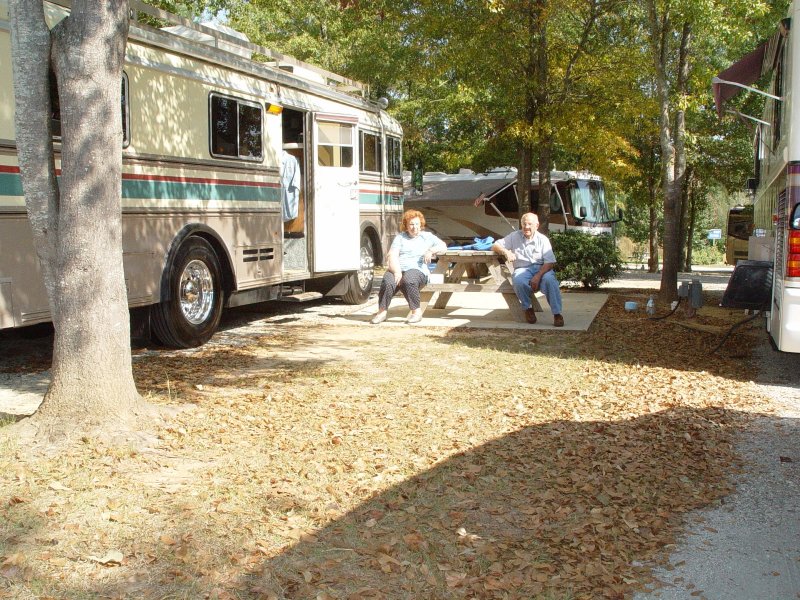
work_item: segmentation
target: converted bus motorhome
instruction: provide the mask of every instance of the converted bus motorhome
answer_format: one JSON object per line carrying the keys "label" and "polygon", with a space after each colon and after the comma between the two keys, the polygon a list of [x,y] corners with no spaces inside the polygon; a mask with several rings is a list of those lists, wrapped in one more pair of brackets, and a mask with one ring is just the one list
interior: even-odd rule
{"label": "converted bus motorhome", "polygon": [[[231,29],[198,25],[133,0],[131,26],[122,81],[124,134],[122,192],[124,263],[129,305],[153,323],[153,332],[166,346],[185,347],[203,344],[216,331],[222,308],[289,297],[299,299],[335,294],[354,304],[365,301],[371,290],[374,264],[382,262],[389,242],[397,231],[402,208],[401,126],[385,112],[386,103],[369,101],[366,86],[253,44]],[[0,0],[0,317],[0,328],[20,327],[50,320],[49,306],[27,219],[16,154],[8,0]],[[291,206],[282,203],[281,170],[289,163],[296,167]],[[51,27],[69,12],[69,0],[45,2],[47,20]],[[171,24],[159,30],[137,20],[141,12]],[[56,165],[59,161],[59,114],[54,114]],[[253,61],[254,53],[266,57],[268,62]]]}
{"label": "converted bus motorhome", "polygon": [[[782,21],[772,37],[712,80],[717,109],[721,117],[727,110],[755,122],[754,150],[755,175],[751,188],[755,190],[754,202],[753,233],[748,242],[748,260],[765,261],[772,266],[772,286],[769,292],[766,324],[770,337],[779,351],[800,352],[800,104],[797,108],[794,101],[800,98],[800,41],[792,29],[800,20],[800,0],[793,0],[788,17]],[[760,118],[744,115],[732,109],[726,109],[724,104],[743,89],[766,96],[765,108]],[[766,77],[770,77],[769,92],[764,92],[749,86]]]}
{"label": "converted bus motorhome", "polygon": [[740,260],[748,260],[748,253],[749,239],[754,231],[753,222],[753,205],[744,206],[740,205],[729,208],[726,230],[726,242],[725,246],[726,256],[726,264],[731,265],[735,265]]}
{"label": "converted bus motorhome", "polygon": [[[430,172],[423,174],[421,191],[408,174],[404,179],[404,207],[421,210],[425,214],[427,227],[449,243],[459,244],[470,243],[476,238],[501,238],[517,228],[520,215],[517,191],[517,171],[514,167],[493,168],[485,173],[478,173],[465,169],[457,174]],[[611,233],[613,224],[617,220],[611,218],[602,180],[597,176],[586,172],[564,171],[551,171],[551,191],[547,196],[550,206],[550,231],[579,230],[591,233]],[[532,174],[531,207],[536,211],[541,195],[538,186],[538,173]]]}

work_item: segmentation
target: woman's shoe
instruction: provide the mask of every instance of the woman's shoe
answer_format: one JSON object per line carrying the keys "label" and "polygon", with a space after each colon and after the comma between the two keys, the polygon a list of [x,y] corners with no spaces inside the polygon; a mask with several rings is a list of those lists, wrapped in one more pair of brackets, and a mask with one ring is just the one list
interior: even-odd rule
{"label": "woman's shoe", "polygon": [[413,310],[407,319],[407,323],[410,324],[418,323],[422,320],[422,316],[421,312],[414,311]]}
{"label": "woman's shoe", "polygon": [[371,324],[379,324],[383,322],[387,319],[388,315],[388,311],[381,311],[376,314],[371,320]]}

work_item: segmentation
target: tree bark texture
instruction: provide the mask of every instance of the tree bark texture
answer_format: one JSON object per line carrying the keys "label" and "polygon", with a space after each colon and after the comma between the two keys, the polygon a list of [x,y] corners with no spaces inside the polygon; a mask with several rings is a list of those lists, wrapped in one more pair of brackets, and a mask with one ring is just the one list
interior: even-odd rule
{"label": "tree bark texture", "polygon": [[[144,406],[133,382],[130,343],[130,327],[122,257],[121,186],[122,158],[121,80],[129,20],[128,0],[74,0],[71,13],[48,33],[40,0],[11,0],[11,12],[17,136],[21,177],[35,241],[44,270],[55,332],[51,385],[35,418],[45,433],[58,435],[88,427],[129,426]],[[49,114],[48,69],[51,64],[57,80],[62,134],[60,182],[55,180]]]}
{"label": "tree bark texture", "polygon": [[520,147],[517,183],[517,189],[520,217],[531,210],[531,191],[532,163],[532,149],[531,144],[523,142]]}
{"label": "tree bark texture", "polygon": [[682,180],[681,191],[680,238],[680,249],[679,262],[680,270],[688,272],[691,271],[691,266],[688,250],[691,246],[692,240],[692,221],[694,216],[691,211],[693,210],[692,191],[694,175],[692,167],[687,167]]}
{"label": "tree bark texture", "polygon": [[548,233],[550,208],[549,199],[550,165],[552,153],[552,137],[549,130],[550,125],[545,117],[550,100],[549,55],[547,21],[549,7],[549,0],[534,0],[533,31],[532,45],[534,54],[535,75],[534,79],[535,85],[534,96],[540,123],[537,129],[539,197],[537,214],[540,223],[539,232]]}
{"label": "tree bark texture", "polygon": [[540,223],[539,231],[545,234],[549,232],[550,200],[551,180],[550,167],[552,160],[552,148],[553,144],[552,137],[548,135],[543,135],[540,141],[539,163],[538,167],[539,185],[539,198],[537,215]]}
{"label": "tree bark texture", "polygon": [[697,190],[690,179],[687,192],[688,196],[685,202],[688,204],[687,215],[687,232],[685,246],[685,256],[684,271],[689,273],[692,269],[693,238],[695,230],[697,213]]}
{"label": "tree bark texture", "polygon": [[649,218],[649,247],[648,272],[653,273],[658,273],[660,259],[659,254],[659,244],[658,231],[659,227],[657,205],[657,189],[655,185],[651,185],[649,189],[650,194],[648,210]]}
{"label": "tree bark texture", "polygon": [[[685,149],[685,115],[683,110],[677,110],[674,129],[671,122],[670,87],[668,72],[670,61],[670,43],[673,33],[667,7],[660,16],[655,0],[649,0],[648,12],[651,29],[651,44],[660,112],[660,138],[662,169],[662,188],[664,196],[664,216],[663,265],[660,289],[660,298],[667,303],[677,298],[677,282],[680,260],[680,226],[682,183],[686,164]],[[676,92],[681,95],[685,95],[688,78],[688,50],[691,39],[691,28],[687,22],[682,28],[678,65]]]}

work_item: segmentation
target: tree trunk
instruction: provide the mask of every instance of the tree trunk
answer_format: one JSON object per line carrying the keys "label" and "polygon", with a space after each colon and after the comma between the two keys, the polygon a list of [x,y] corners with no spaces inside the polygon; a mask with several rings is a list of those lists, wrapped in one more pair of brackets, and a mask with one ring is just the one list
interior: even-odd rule
{"label": "tree trunk", "polygon": [[[664,212],[663,265],[660,289],[660,300],[667,302],[677,299],[677,282],[680,259],[680,225],[682,184],[685,170],[685,114],[683,110],[677,111],[674,131],[670,122],[670,91],[667,70],[670,63],[669,44],[673,34],[668,13],[659,16],[655,0],[648,0],[648,12],[651,29],[651,48],[653,56],[660,113],[660,139],[662,166],[662,187],[664,195]],[[676,90],[681,96],[685,96],[688,79],[688,50],[691,39],[691,28],[687,22],[682,28]]]}
{"label": "tree trunk", "polygon": [[[128,0],[111,0],[101,3],[84,0],[74,0],[71,14],[48,33],[40,0],[13,0],[11,4],[17,135],[21,176],[35,242],[44,271],[55,331],[51,384],[33,421],[44,437],[60,437],[100,429],[132,428],[136,416],[147,410],[133,382],[130,343],[130,326],[122,259],[121,195],[122,145],[121,96],[122,69],[129,22]],[[60,182],[55,181],[51,136],[49,129],[48,53],[57,79],[61,113],[62,148]]]}
{"label": "tree trunk", "polygon": [[677,299],[677,282],[681,261],[682,239],[681,231],[682,219],[682,204],[686,171],[685,130],[685,111],[682,107],[686,105],[685,99],[688,94],[688,51],[691,40],[691,28],[687,21],[682,28],[678,67],[677,90],[680,97],[678,104],[679,108],[676,112],[675,127],[673,132],[674,140],[674,158],[672,166],[673,171],[670,186],[666,188],[664,217],[665,221],[664,244],[664,267],[662,273],[660,296],[666,303]]}
{"label": "tree trunk", "polygon": [[537,213],[540,224],[539,231],[546,234],[549,230],[550,202],[551,177],[550,168],[552,153],[552,139],[545,134],[541,140],[538,167],[539,201]]}
{"label": "tree trunk", "polygon": [[653,273],[657,273],[659,269],[659,261],[658,216],[656,203],[657,199],[657,190],[655,186],[650,186],[649,217],[649,247],[648,272]]}
{"label": "tree trunk", "polygon": [[520,162],[518,167],[517,188],[519,207],[519,216],[531,211],[531,182],[532,148],[530,144],[522,142],[520,153]]}
{"label": "tree trunk", "polygon": [[[656,78],[656,84],[660,113],[660,129],[659,140],[661,151],[661,167],[662,191],[664,198],[664,266],[662,271],[661,290],[662,299],[671,301],[667,292],[669,278],[666,274],[668,266],[674,271],[675,285],[677,290],[677,271],[674,267],[674,253],[670,255],[669,242],[674,239],[675,228],[673,195],[674,179],[674,151],[671,134],[668,81],[666,71],[668,60],[667,52],[669,37],[669,21],[666,15],[659,20],[654,0],[650,0],[648,5],[652,35],[652,48]],[[651,268],[657,265],[651,254]]]}
{"label": "tree trunk", "polygon": [[691,272],[691,251],[694,220],[694,199],[693,195],[694,177],[692,167],[687,167],[682,186],[681,209],[681,235],[680,244],[681,250],[680,263],[682,271],[687,272]]}
{"label": "tree trunk", "polygon": [[685,251],[685,257],[684,272],[691,272],[692,268],[692,257],[693,239],[696,221],[697,206],[696,189],[689,177],[690,182],[688,186],[687,199],[688,208],[687,213],[688,218]]}
{"label": "tree trunk", "polygon": [[549,229],[549,220],[550,206],[549,202],[550,182],[550,171],[549,167],[552,155],[552,138],[546,116],[550,101],[549,86],[549,53],[547,39],[547,15],[549,7],[549,0],[534,0],[534,56],[535,72],[534,83],[535,89],[534,96],[540,122],[536,128],[538,148],[538,170],[539,198],[537,213],[540,225],[538,230],[546,234]]}

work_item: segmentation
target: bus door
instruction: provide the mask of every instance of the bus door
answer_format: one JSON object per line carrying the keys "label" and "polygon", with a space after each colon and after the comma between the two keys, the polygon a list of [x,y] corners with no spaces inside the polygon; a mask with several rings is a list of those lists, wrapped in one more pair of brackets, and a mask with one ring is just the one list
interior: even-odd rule
{"label": "bus door", "polygon": [[316,114],[314,126],[314,152],[313,258],[314,272],[358,270],[360,263],[360,241],[359,184],[357,156],[357,118],[339,115]]}

